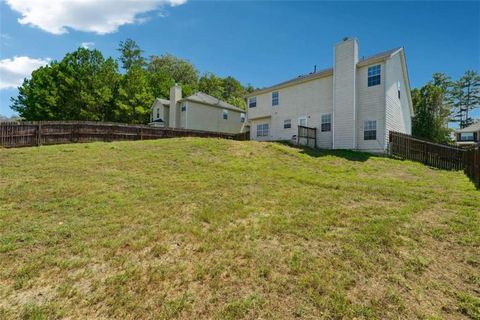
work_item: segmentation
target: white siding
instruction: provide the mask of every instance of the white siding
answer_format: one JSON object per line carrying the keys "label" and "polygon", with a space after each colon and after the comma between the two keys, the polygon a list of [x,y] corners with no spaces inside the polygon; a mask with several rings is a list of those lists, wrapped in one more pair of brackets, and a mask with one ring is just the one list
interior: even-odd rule
{"label": "white siding", "polygon": [[[251,140],[264,141],[269,141],[274,140],[272,135],[271,120],[269,117],[265,117],[267,118],[263,118],[250,121],[251,126],[250,129],[250,138]],[[269,124],[269,135],[267,136],[260,136],[262,137],[257,136],[257,125],[261,124],[265,124],[265,123]]]}
{"label": "white siding", "polygon": [[[328,76],[310,81],[257,95],[257,107],[248,109],[248,119],[254,118],[251,122],[251,132],[256,130],[255,124],[263,120],[256,120],[255,117],[267,115],[271,117],[270,128],[271,133],[268,140],[287,140],[291,140],[292,136],[298,134],[298,123],[300,117],[307,117],[307,126],[317,128],[317,146],[321,148],[332,148],[332,136],[331,132],[321,132],[320,127],[322,114],[331,114],[333,106],[332,100],[333,84],[333,76]],[[279,105],[271,107],[271,93],[274,91],[279,91]],[[291,128],[285,130],[284,125],[284,120],[291,120]],[[252,139],[256,139],[256,134],[252,134]],[[267,140],[263,137],[257,140]]]}
{"label": "white siding", "polygon": [[[387,60],[386,65],[387,76],[386,81],[386,123],[385,138],[388,139],[389,131],[396,131],[404,133],[411,134],[411,113],[406,88],[407,90],[407,80],[403,75],[400,53],[396,53],[391,59]],[[398,99],[397,84],[400,81],[400,99]]]}
{"label": "white siding", "polygon": [[355,126],[356,112],[355,108],[356,100],[356,64],[358,60],[358,45],[356,39],[349,39],[336,45],[334,52],[334,76],[333,101],[334,105],[333,118],[333,147],[340,149],[355,149]]}
{"label": "white siding", "polygon": [[[374,64],[357,68],[357,119],[356,123],[357,133],[357,149],[365,151],[380,152],[384,151],[385,145],[384,133],[385,129],[385,96],[384,92],[385,84],[385,66],[384,62],[374,63]],[[379,85],[368,87],[368,68],[377,65],[381,65],[381,81]],[[364,121],[375,120],[377,124],[377,129],[376,140],[364,140]]]}

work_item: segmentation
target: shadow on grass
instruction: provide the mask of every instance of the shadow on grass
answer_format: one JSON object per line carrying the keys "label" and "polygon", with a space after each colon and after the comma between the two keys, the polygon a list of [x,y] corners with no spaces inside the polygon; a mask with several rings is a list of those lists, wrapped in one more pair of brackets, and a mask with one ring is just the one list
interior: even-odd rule
{"label": "shadow on grass", "polygon": [[320,149],[312,148],[307,146],[295,145],[289,142],[285,141],[277,141],[276,143],[285,145],[296,149],[300,149],[300,152],[309,156],[313,157],[334,156],[343,158],[350,161],[354,161],[363,162],[367,161],[370,157],[385,157],[388,155],[375,154],[364,152],[348,150],[338,150]]}

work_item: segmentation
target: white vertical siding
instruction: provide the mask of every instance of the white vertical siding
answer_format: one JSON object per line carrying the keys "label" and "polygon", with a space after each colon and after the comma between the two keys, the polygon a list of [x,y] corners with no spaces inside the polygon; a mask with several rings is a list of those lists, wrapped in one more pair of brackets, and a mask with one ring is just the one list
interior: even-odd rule
{"label": "white vertical siding", "polygon": [[[412,115],[410,110],[409,101],[407,94],[407,81],[409,80],[404,78],[400,53],[397,53],[390,59],[386,63],[387,80],[386,85],[386,123],[385,138],[388,139],[389,131],[396,131],[404,133],[411,134],[411,119]],[[400,81],[400,99],[398,99],[397,84]]]}
{"label": "white vertical siding", "polygon": [[358,45],[356,39],[349,39],[336,45],[334,52],[334,74],[333,101],[334,105],[333,116],[333,147],[340,149],[356,149],[355,133],[356,103],[356,64],[358,60]]}
{"label": "white vertical siding", "polygon": [[[382,62],[378,62],[370,65],[361,67],[357,69],[357,118],[356,122],[357,138],[357,149],[365,151],[382,152],[385,147],[384,130],[385,132],[385,73],[386,75],[385,64]],[[368,68],[377,65],[381,65],[381,81],[379,85],[368,87]],[[375,120],[377,125],[377,135],[376,140],[364,140],[364,122]]]}

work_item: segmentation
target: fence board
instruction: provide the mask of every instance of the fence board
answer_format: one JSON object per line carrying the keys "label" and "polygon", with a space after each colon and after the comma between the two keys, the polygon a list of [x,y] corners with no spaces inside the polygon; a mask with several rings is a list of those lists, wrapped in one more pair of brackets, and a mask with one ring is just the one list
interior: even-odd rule
{"label": "fence board", "polygon": [[396,132],[389,132],[389,150],[391,155],[405,159],[421,162],[427,165],[441,169],[450,170],[463,170],[470,179],[480,188],[480,148],[478,147],[467,150],[460,148],[435,143],[411,137],[410,135]]}

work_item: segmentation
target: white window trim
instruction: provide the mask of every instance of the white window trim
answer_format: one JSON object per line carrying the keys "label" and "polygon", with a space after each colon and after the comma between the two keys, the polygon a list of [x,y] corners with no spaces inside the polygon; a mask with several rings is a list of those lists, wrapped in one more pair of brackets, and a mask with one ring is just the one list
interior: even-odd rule
{"label": "white window trim", "polygon": [[[320,115],[320,132],[332,132],[333,130],[333,114],[331,113],[325,113]],[[330,130],[328,131],[322,131],[322,125],[324,124],[323,121],[322,122],[324,116],[330,116]],[[327,121],[326,123],[328,123]]]}
{"label": "white window trim", "polygon": [[305,120],[305,126],[308,126],[308,117],[306,116],[300,116],[298,119],[298,125],[301,125],[301,120]]}

